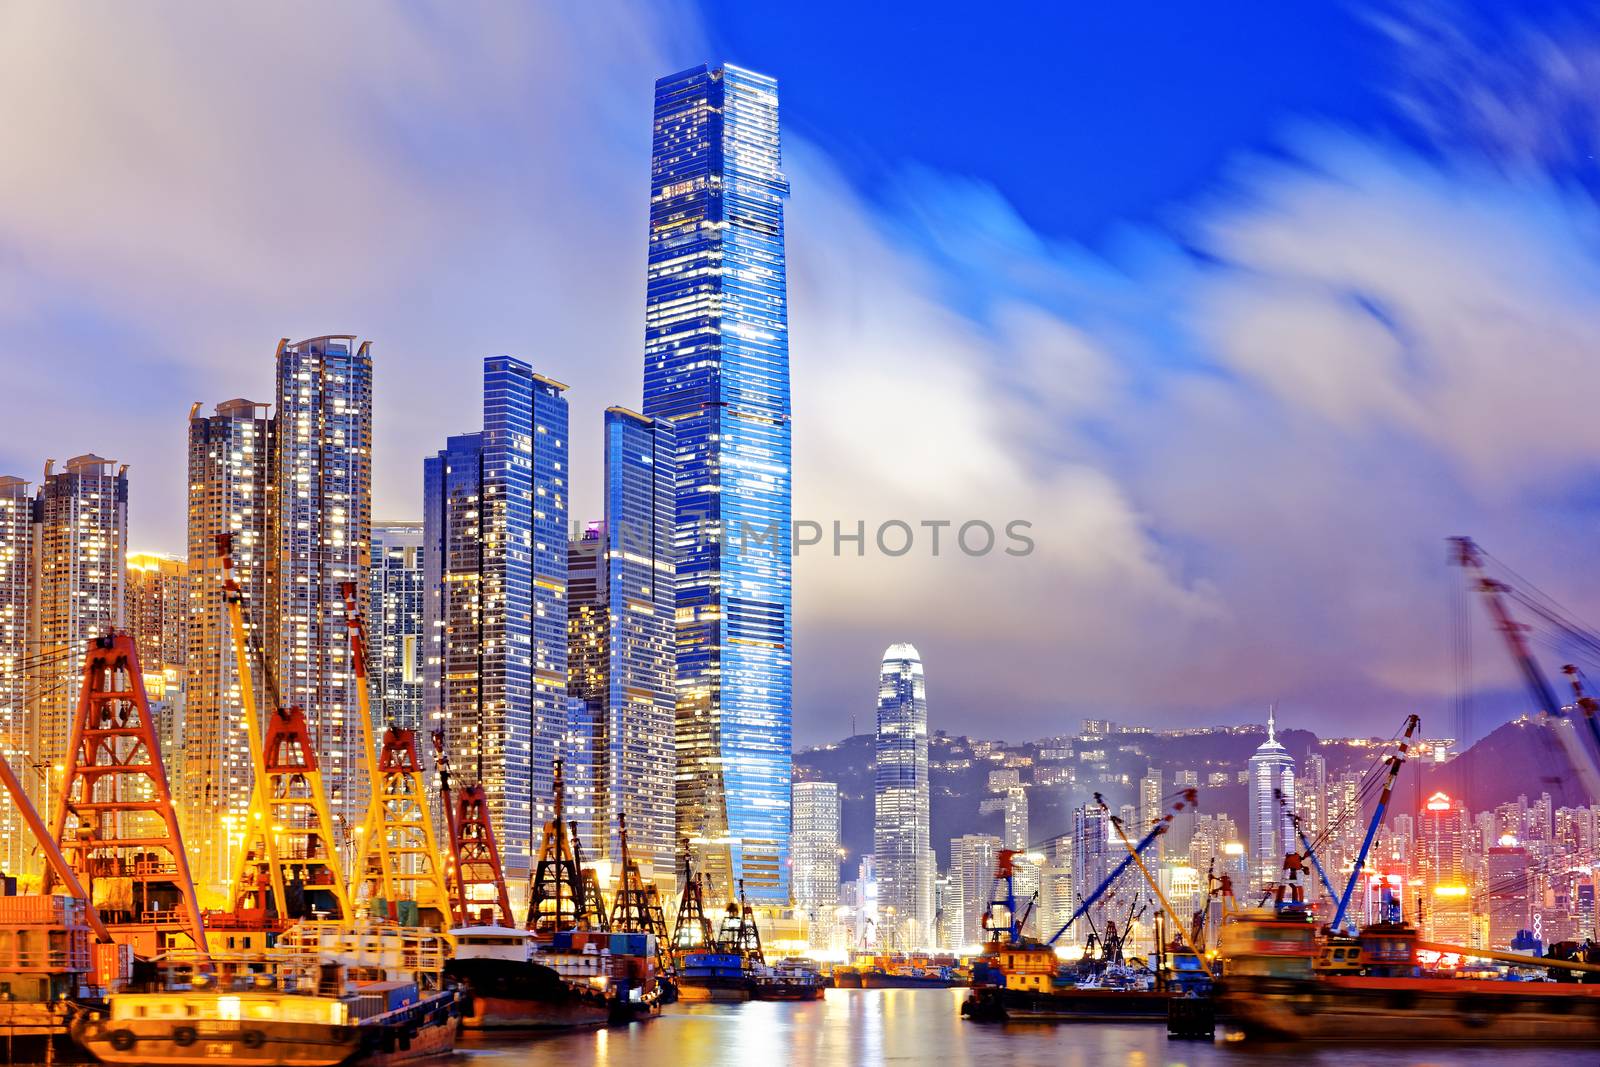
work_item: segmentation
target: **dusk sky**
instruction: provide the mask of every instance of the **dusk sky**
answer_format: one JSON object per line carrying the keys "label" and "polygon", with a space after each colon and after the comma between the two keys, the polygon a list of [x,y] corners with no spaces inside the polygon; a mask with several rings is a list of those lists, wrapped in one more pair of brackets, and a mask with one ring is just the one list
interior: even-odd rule
{"label": "dusk sky", "polygon": [[[183,551],[186,417],[192,402],[270,398],[277,340],[346,332],[374,342],[377,517],[420,518],[421,457],[478,424],[481,357],[509,353],[572,387],[573,519],[598,518],[602,409],[640,404],[652,82],[701,62],[737,62],[780,80],[788,209],[797,520],[873,529],[886,520],[1030,521],[1034,553],[970,558],[924,539],[898,559],[803,548],[796,564],[796,744],[820,743],[870,723],[883,648],[912,641],[926,662],[931,727],[1015,740],[1074,730],[1085,715],[1165,726],[1260,720],[1277,699],[1281,724],[1327,735],[1390,731],[1411,710],[1433,735],[1453,730],[1449,535],[1468,533],[1582,616],[1600,619],[1600,216],[1600,18],[1591,4],[1064,4],[1044,6],[587,2],[581,4],[0,5],[0,472],[38,480],[45,461],[91,451],[130,463],[132,548]],[[1471,681],[1486,690],[1476,729],[1517,711],[1507,659],[1480,623]]]}

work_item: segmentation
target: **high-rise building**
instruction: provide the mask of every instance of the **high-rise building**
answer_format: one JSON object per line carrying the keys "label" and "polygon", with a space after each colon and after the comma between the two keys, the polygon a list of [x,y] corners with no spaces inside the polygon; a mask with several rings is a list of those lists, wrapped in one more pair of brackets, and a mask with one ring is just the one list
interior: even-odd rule
{"label": "high-rise building", "polygon": [[127,558],[125,605],[125,626],[136,640],[141,667],[146,675],[182,668],[187,658],[187,566],[185,558],[155,553],[130,553]]}
{"label": "high-rise building", "polygon": [[393,723],[411,729],[422,729],[423,651],[423,610],[424,600],[423,533],[421,521],[392,521],[373,524],[370,579],[369,658],[374,661],[368,664],[373,712],[379,726]]}
{"label": "high-rise building", "polygon": [[530,867],[530,834],[553,814],[553,767],[567,723],[567,405],[563,384],[534,373],[528,363],[496,355],[484,361],[484,430],[449,438],[444,449],[424,463],[425,667],[424,714],[442,724],[457,777],[484,784],[512,891],[522,892]]}
{"label": "high-rise building", "polygon": [[[32,502],[27,481],[13,476],[0,476],[0,752],[26,782],[34,779],[32,747],[29,742],[28,690],[32,591]],[[31,848],[15,803],[0,804],[0,872],[16,875],[22,871]]]}
{"label": "high-rise building", "polygon": [[1444,792],[1435,792],[1426,801],[1418,819],[1414,872],[1417,892],[1424,902],[1420,923],[1427,938],[1462,945],[1470,934],[1468,887],[1465,877],[1466,812]]}
{"label": "high-rise building", "polygon": [[952,901],[947,910],[955,906],[951,921],[949,940],[953,947],[959,945],[964,953],[971,946],[981,944],[985,938],[984,922],[993,894],[997,854],[1001,847],[1000,839],[991,835],[964,835],[951,840],[950,872]]}
{"label": "high-rise building", "polygon": [[273,498],[268,513],[267,623],[273,640],[275,681],[283,704],[302,707],[318,754],[340,851],[350,856],[355,832],[366,816],[364,732],[357,718],[356,675],[351,664],[342,583],[355,583],[358,609],[368,617],[371,523],[373,367],[370,344],[350,335],[330,335],[292,344],[284,338],[277,348],[275,426],[271,474]]}
{"label": "high-rise building", "polygon": [[615,856],[609,859],[602,853],[604,833],[598,806],[596,765],[600,743],[600,724],[592,708],[582,698],[570,696],[565,701],[567,715],[558,750],[563,772],[563,813],[581,849],[581,861],[584,866],[615,863]]}
{"label": "high-rise building", "polygon": [[128,489],[126,468],[91,453],[70,459],[60,472],[49,462],[35,502],[34,625],[35,669],[30,689],[36,700],[36,740],[33,750],[41,762],[58,761],[64,756],[72,715],[77,701],[87,641],[124,626]]}
{"label": "high-rise building", "polygon": [[[1105,881],[1112,869],[1110,838],[1112,831],[1104,811],[1099,805],[1083,804],[1073,810],[1072,859],[1071,865],[1077,892],[1081,897],[1086,898]],[[1093,914],[1096,926],[1103,928],[1104,906],[1103,899]]]}
{"label": "high-rise building", "polygon": [[1489,947],[1503,951],[1509,949],[1518,932],[1530,928],[1530,904],[1532,876],[1529,866],[1529,852],[1510,836],[1502,836],[1499,844],[1488,849],[1485,865],[1485,889],[1488,918]]}
{"label": "high-rise building", "polygon": [[[174,763],[182,769],[172,782],[186,840],[193,856],[195,880],[208,895],[219,894],[232,876],[245,833],[253,774],[243,715],[243,699],[229,618],[223,598],[223,577],[216,537],[230,534],[235,580],[241,589],[244,625],[264,650],[273,647],[267,635],[266,574],[273,551],[268,540],[268,512],[272,496],[270,472],[273,424],[266,404],[239,398],[218,404],[213,415],[199,415],[199,403],[191,409],[188,426],[187,583],[188,600],[184,736]],[[265,709],[266,679],[254,678],[257,705]]]}
{"label": "high-rise building", "polygon": [[1284,858],[1295,838],[1289,813],[1295,809],[1294,759],[1275,737],[1275,710],[1269,711],[1267,739],[1249,759],[1250,807],[1250,859],[1256,884],[1249,888],[1255,889],[1278,880]]}
{"label": "high-rise building", "polygon": [[838,904],[840,877],[840,810],[838,786],[830,781],[795,782],[793,789],[793,835],[791,845],[793,860],[793,884],[796,908],[809,925],[809,940],[813,947],[829,948],[834,925],[834,911]]}
{"label": "high-rise building", "polygon": [[675,603],[672,549],[674,452],[670,425],[614,406],[605,412],[605,521],[590,525],[582,538],[569,543],[568,682],[571,694],[586,700],[598,722],[595,765],[597,806],[604,835],[594,846],[599,856],[617,859],[618,815],[626,815],[631,855],[663,879],[673,876],[676,856],[675,751]]}
{"label": "high-rise building", "polygon": [[764,75],[727,65],[689,69],[656,82],[645,341],[644,414],[672,424],[676,443],[678,832],[692,841],[716,892],[741,879],[753,901],[787,903],[792,727],[791,465],[788,342],[783,206],[789,188],[780,166],[777,84]]}
{"label": "high-rise building", "polygon": [[[1137,830],[1132,827],[1127,828],[1135,840],[1139,839],[1165,815],[1163,777],[1159,769],[1151,768],[1140,781],[1139,804],[1139,824]],[[1157,838],[1152,848],[1154,858],[1159,859],[1166,850],[1164,836]]]}
{"label": "high-rise building", "polygon": [[1029,833],[1029,803],[1026,789],[1019,785],[1006,788],[1003,804],[1003,842],[1005,848],[1022,852],[1028,851]]}
{"label": "high-rise building", "polygon": [[879,882],[880,923],[891,923],[893,938],[904,948],[920,947],[933,942],[933,865],[930,847],[930,808],[927,713],[923,666],[917,649],[907,642],[889,646],[883,657],[879,681],[874,783],[874,851]]}

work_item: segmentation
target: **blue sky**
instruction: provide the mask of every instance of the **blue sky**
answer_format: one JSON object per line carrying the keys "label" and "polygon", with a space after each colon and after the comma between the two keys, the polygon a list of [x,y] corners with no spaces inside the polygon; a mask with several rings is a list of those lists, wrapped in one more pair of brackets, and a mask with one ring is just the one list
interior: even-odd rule
{"label": "blue sky", "polygon": [[[870,715],[881,649],[908,639],[925,654],[934,727],[1026,737],[1072,730],[1085,715],[1166,724],[1257,719],[1274,699],[1286,724],[1387,734],[1407,711],[1453,731],[1447,535],[1469,532],[1580,613],[1600,618],[1596,549],[1600,302],[1593,149],[1600,136],[1600,23],[1575,4],[1039,5],[1032,11],[947,5],[596,3],[358,4],[215,10],[176,4],[104,9],[16,4],[0,10],[0,365],[8,385],[0,471],[36,478],[45,460],[94,451],[132,463],[134,547],[182,551],[184,421],[191,403],[269,396],[275,342],[338,331],[373,339],[377,364],[376,499],[380,517],[415,517],[422,455],[477,422],[479,360],[505,351],[572,385],[575,519],[595,517],[602,408],[639,402],[650,93],[655,76],[722,57],[780,78],[788,172],[797,517],[819,522],[1031,521],[1038,549],[1026,558],[804,554],[796,563],[796,737],[829,740]],[[1481,727],[1517,709],[1511,675],[1485,633],[1474,666]]]}

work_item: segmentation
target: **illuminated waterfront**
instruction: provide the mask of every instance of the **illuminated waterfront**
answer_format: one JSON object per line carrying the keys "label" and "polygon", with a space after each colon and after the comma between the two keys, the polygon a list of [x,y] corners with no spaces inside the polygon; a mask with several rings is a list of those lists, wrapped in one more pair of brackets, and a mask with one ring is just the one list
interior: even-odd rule
{"label": "illuminated waterfront", "polygon": [[674,1006],[656,1020],[624,1028],[525,1040],[472,1041],[460,1047],[451,1059],[432,1062],[460,1067],[508,1067],[512,1064],[560,1065],[617,1064],[632,1067],[776,1067],[783,1064],[834,1064],[923,1063],[1074,1067],[1114,1064],[1166,1067],[1231,1064],[1289,1064],[1337,1067],[1377,1064],[1413,1067],[1495,1063],[1509,1067],[1543,1063],[1565,1054],[1557,1050],[1352,1047],[1269,1047],[1169,1041],[1160,1025],[1088,1024],[977,1024],[960,1020],[957,1010],[966,990],[831,990],[821,1002]]}

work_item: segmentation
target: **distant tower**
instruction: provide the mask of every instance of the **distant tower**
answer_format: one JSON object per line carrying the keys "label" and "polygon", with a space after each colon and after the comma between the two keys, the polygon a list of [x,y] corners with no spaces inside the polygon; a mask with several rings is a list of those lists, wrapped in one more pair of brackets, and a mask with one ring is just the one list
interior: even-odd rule
{"label": "distant tower", "polygon": [[919,948],[933,942],[933,865],[930,844],[930,802],[928,756],[927,711],[922,662],[915,646],[905,643],[889,646],[882,660],[877,716],[874,850],[878,874],[880,923],[891,923],[894,939],[900,948]]}
{"label": "distant tower", "polygon": [[[1275,737],[1275,706],[1269,710],[1267,739],[1249,760],[1250,816],[1250,858],[1257,883],[1263,885],[1277,880],[1284,857],[1294,836],[1287,812],[1295,810],[1294,759]],[[1285,803],[1281,805],[1275,791],[1281,791]]]}

